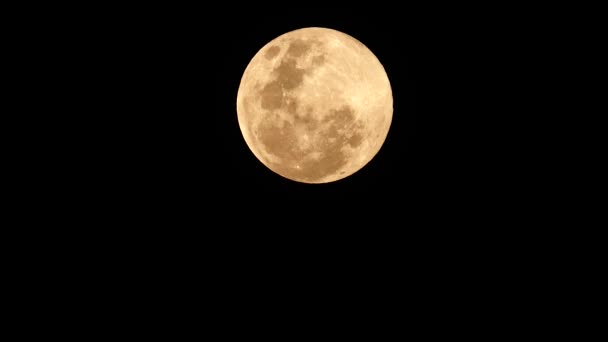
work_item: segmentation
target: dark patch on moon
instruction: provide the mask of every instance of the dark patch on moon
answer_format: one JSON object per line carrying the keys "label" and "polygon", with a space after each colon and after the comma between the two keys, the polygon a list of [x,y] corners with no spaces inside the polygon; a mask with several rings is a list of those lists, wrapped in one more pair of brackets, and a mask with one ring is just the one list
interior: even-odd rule
{"label": "dark patch on moon", "polygon": [[261,108],[268,110],[280,109],[284,103],[283,90],[291,90],[302,84],[305,70],[296,67],[296,61],[291,59],[282,61],[279,66],[272,71],[277,75],[276,79],[266,84],[260,92],[261,102]]}
{"label": "dark patch on moon", "polygon": [[292,59],[283,60],[280,65],[273,70],[277,75],[277,80],[281,85],[283,87],[288,90],[294,89],[302,83],[305,70],[296,67],[296,61]]}
{"label": "dark patch on moon", "polygon": [[[293,40],[290,44],[286,54],[277,67],[271,71],[275,75],[275,79],[266,84],[259,93],[261,100],[261,107],[266,110],[273,110],[281,108],[287,103],[287,111],[293,114],[296,112],[296,105],[283,95],[284,90],[288,91],[296,88],[302,84],[305,74],[311,71],[297,67],[297,63],[295,58],[300,57],[309,51],[311,47],[315,42],[306,42],[302,40]],[[265,57],[271,59],[277,56],[280,51],[279,46],[270,46],[265,54]],[[316,67],[324,62],[324,56],[320,55],[313,57],[313,67]]]}
{"label": "dark patch on moon", "polygon": [[325,56],[323,55],[316,55],[318,56],[314,56],[312,61],[313,65],[318,66],[324,63],[325,61]]}
{"label": "dark patch on moon", "polygon": [[280,50],[281,49],[277,46],[272,46],[268,48],[265,54],[265,58],[269,59],[270,60],[277,56],[279,54]]}
{"label": "dark patch on moon", "polygon": [[304,41],[300,39],[296,39],[291,42],[289,47],[287,51],[287,54],[292,56],[295,57],[299,57],[305,54],[310,48],[312,44]]}
{"label": "dark patch on moon", "polygon": [[297,124],[301,124],[308,128],[309,129],[313,129],[317,126],[317,122],[316,121],[313,117],[311,113],[300,113],[295,116],[295,121]]}
{"label": "dark patch on moon", "polygon": [[287,122],[283,128],[277,126],[278,119],[272,120],[265,120],[259,128],[259,139],[264,146],[266,151],[280,158],[284,161],[290,161],[297,160],[302,158],[302,152],[298,147],[298,143],[296,135],[294,133],[293,126]]}
{"label": "dark patch on moon", "polygon": [[355,148],[360,146],[363,140],[362,129],[363,131],[363,126],[360,121],[355,121],[354,117],[351,112],[351,117],[349,118],[347,123],[350,127],[350,133],[345,134],[349,137],[346,139],[346,143],[352,147],[350,148]]}
{"label": "dark patch on moon", "polygon": [[268,110],[272,110],[277,109],[281,107],[283,102],[283,92],[280,83],[276,81],[272,81],[265,85],[260,93],[261,97],[261,108]]}
{"label": "dark patch on moon", "polygon": [[304,125],[308,129],[312,130],[315,128],[315,124],[318,124],[317,120],[314,119],[312,115],[312,110],[310,106],[306,106],[306,109],[300,108],[297,98],[289,97],[287,101],[288,102],[286,110],[293,118],[295,125]]}
{"label": "dark patch on moon", "polygon": [[297,116],[297,112],[298,106],[297,101],[296,99],[292,97],[288,97],[287,102],[287,106],[286,110],[288,114],[290,114],[294,116]]}
{"label": "dark patch on moon", "polygon": [[354,121],[354,112],[352,108],[346,105],[340,108],[332,110],[331,114],[325,117],[323,121],[326,122],[333,122],[333,125],[342,127],[349,123]]}
{"label": "dark patch on moon", "polygon": [[360,146],[362,142],[363,138],[359,131],[355,131],[352,135],[347,141],[349,145],[353,148]]}

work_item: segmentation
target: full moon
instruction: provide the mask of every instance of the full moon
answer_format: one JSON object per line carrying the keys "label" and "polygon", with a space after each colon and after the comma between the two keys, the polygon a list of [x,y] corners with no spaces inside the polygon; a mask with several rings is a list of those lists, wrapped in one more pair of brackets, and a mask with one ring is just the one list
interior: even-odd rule
{"label": "full moon", "polygon": [[275,173],[290,180],[305,183],[327,183],[336,181],[352,175],[370,162],[381,148],[386,138],[392,121],[393,109],[392,91],[386,71],[375,55],[362,43],[349,35],[332,29],[312,27],[291,31],[277,37],[261,48],[246,67],[239,86],[237,97],[237,110],[239,126],[245,141],[251,151],[264,165]]}

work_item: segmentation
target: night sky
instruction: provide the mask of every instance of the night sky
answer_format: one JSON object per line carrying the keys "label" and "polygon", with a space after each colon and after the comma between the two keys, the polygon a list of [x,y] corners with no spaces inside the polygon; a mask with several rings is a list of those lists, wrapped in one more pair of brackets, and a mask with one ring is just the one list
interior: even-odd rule
{"label": "night sky", "polygon": [[[50,203],[48,214],[32,207],[20,218],[41,217],[43,234],[22,230],[53,250],[35,259],[35,265],[60,252],[69,261],[49,264],[52,272],[77,259],[83,267],[65,269],[80,282],[102,283],[102,295],[114,288],[128,304],[137,293],[148,306],[157,306],[157,293],[190,297],[176,300],[196,309],[198,298],[204,299],[203,309],[230,324],[224,332],[242,328],[226,318],[233,314],[255,317],[271,297],[286,305],[292,305],[292,297],[307,302],[317,288],[332,300],[310,308],[317,314],[340,293],[349,307],[359,306],[361,296],[391,307],[366,311],[385,313],[402,323],[401,316],[393,314],[395,306],[432,323],[426,334],[436,328],[453,333],[410,305],[416,299],[426,311],[461,318],[461,308],[471,308],[471,298],[477,296],[484,305],[475,311],[496,322],[495,315],[486,315],[488,305],[502,309],[496,298],[511,302],[518,290],[536,297],[545,290],[531,280],[552,265],[567,265],[539,247],[550,246],[569,252],[565,244],[552,244],[541,197],[543,181],[558,193],[559,183],[548,183],[549,170],[535,169],[554,142],[535,133],[541,143],[532,148],[525,136],[548,128],[529,129],[533,114],[546,111],[541,102],[531,106],[525,99],[537,96],[540,86],[535,72],[546,60],[533,60],[533,47],[545,38],[546,30],[534,37],[520,29],[522,18],[498,8],[429,5],[425,8],[401,4],[389,9],[368,1],[362,9],[349,2],[350,9],[309,8],[304,1],[284,9],[266,7],[259,1],[254,12],[233,1],[224,3],[232,9],[219,11],[201,2],[194,4],[151,4],[81,10],[76,22],[62,21],[63,32],[47,32],[49,44],[42,47],[31,63],[48,63],[54,74],[44,79],[60,103],[34,97],[30,100],[46,106],[40,114],[62,128],[48,127],[48,134],[62,146],[39,144],[49,157],[30,171],[35,185],[41,178],[54,189],[21,193],[30,200]],[[372,161],[350,177],[328,184],[302,184],[280,177],[257,160],[243,139],[237,120],[236,101],[240,78],[253,55],[269,41],[286,32],[313,25],[342,31],[364,43],[383,64],[391,83],[394,103],[392,124],[384,144]],[[207,298],[216,299],[226,315],[207,310]],[[24,112],[21,117],[40,125],[35,116]],[[45,233],[68,246],[46,242]],[[101,268],[82,256],[93,253]],[[128,277],[142,278],[141,286],[130,284]],[[535,300],[516,305],[518,314]],[[92,281],[81,276],[86,270],[93,272]],[[535,263],[525,253],[540,255]],[[64,221],[75,228],[64,232]],[[461,301],[454,305],[443,298]],[[69,252],[75,245],[83,251]]]}
{"label": "night sky", "polygon": [[[242,11],[236,14],[226,10],[201,13],[201,9],[154,9],[149,16],[139,12],[137,21],[124,21],[114,32],[113,48],[107,59],[121,64],[119,70],[105,65],[99,72],[109,78],[115,70],[127,71],[112,81],[113,91],[127,100],[118,112],[107,109],[121,123],[114,128],[126,142],[116,157],[133,168],[125,168],[136,187],[155,196],[165,195],[197,203],[207,198],[224,199],[238,207],[267,197],[279,202],[300,201],[342,201],[366,203],[400,203],[404,206],[452,208],[466,206],[468,202],[486,203],[485,198],[494,197],[511,184],[510,164],[500,157],[511,157],[504,149],[515,142],[503,139],[517,112],[510,99],[519,96],[512,83],[502,82],[516,69],[508,62],[517,57],[507,46],[509,27],[501,25],[497,15],[478,16],[464,8],[418,8],[405,6],[399,9],[356,8],[345,10],[298,9]],[[385,142],[377,155],[364,167],[353,175],[339,181],[325,184],[303,184],[286,179],[273,172],[257,160],[244,141],[237,121],[236,98],[241,76],[254,54],[269,41],[288,31],[311,26],[332,28],[355,37],[368,47],[382,63],[391,82],[394,104],[392,124]]]}

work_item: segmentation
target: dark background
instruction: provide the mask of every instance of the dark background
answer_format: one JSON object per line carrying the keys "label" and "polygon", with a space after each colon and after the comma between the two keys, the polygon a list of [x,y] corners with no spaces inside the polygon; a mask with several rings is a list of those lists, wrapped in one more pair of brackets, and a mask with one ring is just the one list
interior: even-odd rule
{"label": "dark background", "polygon": [[[62,129],[49,128],[52,141],[64,141],[64,145],[39,146],[51,157],[32,174],[52,189],[24,194],[47,207],[46,211],[28,210],[22,218],[40,218],[45,236],[32,233],[54,254],[63,252],[67,261],[49,265],[52,271],[75,260],[83,265],[68,272],[82,280],[81,269],[93,272],[91,283],[102,283],[100,272],[109,273],[107,287],[124,293],[125,278],[143,279],[120,297],[143,292],[142,301],[156,305],[144,289],[174,282],[180,290],[187,284],[206,297],[218,297],[224,310],[234,310],[230,302],[252,303],[248,312],[253,318],[266,299],[286,290],[288,297],[301,297],[293,284],[300,284],[357,306],[362,292],[377,302],[410,307],[414,298],[431,313],[445,304],[454,308],[470,307],[473,296],[489,307],[504,307],[493,300],[498,297],[516,306],[518,315],[529,303],[519,306],[517,289],[537,297],[547,291],[542,285],[534,289],[530,280],[543,275],[551,264],[560,269],[565,265],[541,247],[563,248],[549,240],[556,235],[541,213],[534,163],[543,153],[525,142],[532,112],[540,110],[521,100],[538,95],[535,69],[544,63],[534,57],[532,46],[543,43],[544,35],[521,29],[523,8],[514,17],[503,8],[432,7],[357,8],[350,4],[349,9],[265,8],[220,11],[199,5],[188,8],[151,7],[92,9],[80,11],[76,21],[56,21],[63,31],[42,31],[50,43],[36,54],[53,77],[43,77],[56,92],[44,104],[46,116]],[[393,122],[384,146],[373,160],[356,174],[338,182],[321,185],[298,184],[276,175],[255,158],[243,140],[237,121],[236,98],[240,78],[252,56],[268,41],[290,30],[311,26],[329,27],[350,34],[368,46],[384,65],[392,85],[394,100]]]}
{"label": "dark background", "polygon": [[[366,213],[380,217],[414,217],[412,221],[455,221],[457,217],[470,217],[482,222],[484,217],[510,217],[506,211],[526,197],[518,192],[529,170],[526,161],[536,158],[532,153],[520,154],[529,121],[529,109],[523,100],[534,95],[535,75],[522,76],[533,60],[530,48],[540,40],[532,32],[521,30],[526,15],[513,19],[505,10],[490,8],[481,11],[463,7],[424,7],[324,9],[311,8],[285,9],[258,8],[236,11],[212,10],[194,6],[190,8],[165,7],[129,8],[106,15],[93,14],[79,18],[89,29],[77,34],[78,43],[68,61],[79,67],[73,84],[79,110],[95,113],[80,119],[84,128],[77,131],[83,139],[95,141],[81,154],[86,158],[94,156],[86,167],[97,174],[94,186],[127,207],[168,208],[189,213],[199,207],[207,213],[232,212],[274,205],[291,207],[290,213],[311,210],[316,218],[326,213],[332,218],[357,217],[347,213]],[[370,163],[351,176],[337,182],[315,185],[293,182],[274,173],[255,158],[242,137],[237,119],[236,98],[241,76],[252,57],[266,43],[287,31],[312,26],[332,28],[347,33],[364,43],[382,62],[391,83],[394,102],[393,121],[384,145]],[[75,32],[78,26],[66,26],[66,31]]]}
{"label": "dark background", "polygon": [[[589,238],[579,245],[590,252],[578,254],[571,237],[581,224],[564,224],[561,210],[539,194],[559,193],[562,178],[550,184],[553,193],[538,185],[550,179],[553,170],[538,169],[548,151],[555,151],[554,142],[541,134],[549,129],[537,114],[546,109],[545,101],[528,101],[542,93],[544,75],[538,72],[552,59],[535,53],[553,33],[553,27],[544,23],[534,32],[525,21],[548,15],[545,9],[531,16],[524,6],[515,9],[430,5],[372,9],[381,5],[336,10],[302,7],[245,9],[235,3],[226,3],[234,9],[224,12],[201,5],[142,5],[77,8],[70,4],[56,16],[36,7],[49,22],[33,29],[32,40],[21,40],[35,51],[25,51],[24,84],[42,90],[21,103],[25,106],[40,104],[41,110],[23,110],[18,116],[45,133],[22,159],[30,161],[23,181],[8,178],[25,200],[8,196],[9,203],[23,208],[14,215],[21,241],[10,238],[9,263],[20,269],[17,285],[46,298],[75,298],[79,306],[103,308],[130,323],[138,310],[156,316],[159,307],[181,305],[190,310],[172,309],[163,312],[200,312],[199,307],[234,330],[234,316],[250,323],[266,308],[282,314],[296,308],[320,314],[348,310],[368,321],[369,312],[386,327],[409,321],[431,332],[476,331],[480,323],[496,331],[511,331],[519,318],[536,324],[543,307],[561,315],[563,291],[559,286],[570,276],[563,269],[581,267],[576,255],[598,259],[586,245]],[[339,182],[322,185],[298,184],[276,175],[255,159],[243,140],[238,126],[235,102],[240,78],[251,57],[268,41],[285,32],[307,26],[323,26],[349,33],[369,47],[384,65],[393,89],[395,111],[389,135],[378,155],[359,172]],[[9,149],[31,137],[26,135],[10,142]],[[456,323],[454,327],[437,323],[437,318]],[[498,319],[495,312],[505,312],[507,320]],[[494,328],[493,323],[505,321],[507,326]],[[535,135],[541,144],[528,144]],[[18,264],[30,257],[31,265]],[[466,316],[466,309],[480,314]]]}

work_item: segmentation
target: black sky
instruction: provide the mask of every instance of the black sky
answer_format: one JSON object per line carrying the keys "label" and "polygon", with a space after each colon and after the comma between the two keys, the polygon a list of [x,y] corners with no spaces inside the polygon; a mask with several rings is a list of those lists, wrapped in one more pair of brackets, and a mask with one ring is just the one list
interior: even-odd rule
{"label": "black sky", "polygon": [[[280,261],[299,244],[298,256],[307,260],[323,249],[339,255],[339,262],[330,266],[331,273],[349,262],[355,270],[372,256],[380,258],[367,264],[373,269],[406,259],[433,274],[438,268],[422,266],[437,258],[439,266],[451,262],[455,256],[470,255],[472,260],[484,260],[502,244],[505,258],[511,258],[513,241],[532,242],[527,216],[539,207],[541,189],[535,185],[546,176],[533,169],[535,159],[540,158],[549,142],[529,150],[525,136],[533,113],[542,107],[529,108],[523,99],[535,96],[537,88],[534,71],[543,61],[534,61],[531,47],[543,38],[521,39],[519,17],[510,15],[499,8],[428,7],[356,8],[333,10],[314,8],[265,8],[260,3],[255,11],[242,8],[218,11],[199,4],[188,7],[162,5],[81,13],[78,23],[65,24],[65,32],[49,33],[50,47],[41,50],[41,56],[55,55],[63,64],[45,57],[56,76],[47,80],[55,88],[56,79],[69,84],[69,91],[59,88],[60,98],[69,100],[42,113],[49,119],[63,118],[64,104],[76,114],[59,123],[70,134],[48,129],[65,143],[67,153],[53,149],[50,157],[65,153],[68,163],[55,159],[40,169],[57,169],[75,190],[66,192],[62,180],[48,176],[58,191],[47,194],[51,202],[66,194],[76,204],[63,205],[60,211],[84,219],[77,232],[86,231],[90,221],[104,228],[91,237],[91,241],[127,241],[129,251],[144,246],[152,251],[137,256],[193,254],[170,264],[170,268],[187,260],[197,263],[187,273],[198,273],[205,263],[242,265],[252,261],[251,270],[256,270],[255,257],[268,250],[268,260]],[[237,120],[236,99],[241,76],[252,57],[266,43],[287,31],[313,26],[332,28],[357,38],[379,58],[390,80],[394,99],[393,121],[383,147],[370,163],[353,175],[334,183],[315,185],[296,183],[277,175],[257,160],[243,139]],[[389,268],[386,273],[401,275],[404,263]],[[219,267],[233,274],[239,268]],[[540,225],[544,217],[530,223]]]}
{"label": "black sky", "polygon": [[[80,9],[75,17],[72,6],[64,11],[71,20],[50,16],[54,30],[35,30],[46,44],[24,42],[36,46],[31,63],[50,73],[23,79],[43,89],[55,90],[48,99],[34,96],[27,101],[43,104],[39,115],[58,126],[46,129],[53,144],[35,141],[48,156],[31,168],[31,179],[17,184],[42,181],[53,189],[22,190],[22,196],[48,206],[47,212],[29,207],[20,219],[41,218],[43,235],[21,229],[53,250],[36,262],[60,252],[85,264],[68,272],[80,278],[80,269],[105,270],[122,285],[126,278],[115,270],[137,277],[145,267],[150,271],[143,284],[130,292],[118,287],[123,296],[150,288],[149,284],[176,283],[178,291],[158,290],[171,296],[190,285],[205,298],[218,297],[223,308],[232,311],[239,306],[226,305],[225,298],[267,298],[262,292],[245,290],[258,284],[272,293],[287,280],[298,284],[310,277],[329,297],[355,285],[375,283],[378,290],[360,289],[377,301],[378,294],[391,296],[379,301],[394,304],[394,298],[419,298],[425,308],[437,311],[428,298],[471,298],[459,290],[445,291],[457,283],[477,294],[484,287],[492,294],[479,298],[486,304],[516,288],[529,292],[530,276],[510,284],[504,272],[522,273],[512,260],[520,258],[533,274],[541,274],[556,256],[538,247],[550,245],[563,250],[564,244],[552,244],[544,230],[556,229],[546,221],[550,213],[541,211],[544,190],[560,191],[557,181],[544,188],[536,186],[551,175],[533,168],[554,143],[538,134],[541,145],[529,146],[525,133],[541,133],[547,128],[530,129],[531,117],[546,109],[541,101],[531,107],[525,99],[537,96],[541,76],[534,71],[546,64],[544,58],[534,56],[534,46],[543,42],[551,27],[532,34],[521,27],[528,9],[522,7],[509,12],[502,8],[449,6],[432,3],[425,7],[400,4],[391,8],[372,3],[333,10],[295,5],[289,8],[266,8],[262,2],[252,11],[235,2],[223,4],[233,8],[217,11],[200,2],[189,5],[167,3]],[[237,122],[236,99],[240,78],[252,56],[267,42],[288,31],[313,25],[335,29],[357,38],[376,55],[386,70],[394,93],[393,122],[384,146],[372,161],[354,175],[337,182],[321,185],[300,184],[280,177],[257,160],[244,141]],[[341,277],[344,270],[351,274],[342,287],[327,292],[328,278]],[[45,240],[45,234],[83,250],[73,253]],[[101,260],[99,268],[83,257],[87,251]],[[535,264],[525,257],[526,249],[541,256]],[[38,118],[25,112],[20,116],[40,125]],[[494,290],[493,283],[508,285],[505,291]],[[358,305],[359,293],[346,299]],[[295,290],[280,300],[301,294]],[[65,234],[64,224],[75,227]],[[105,265],[113,258],[117,267]]]}
{"label": "black sky", "polygon": [[[501,157],[510,157],[505,149],[518,138],[507,134],[518,112],[510,100],[522,95],[521,90],[505,80],[514,77],[520,51],[511,49],[510,27],[498,10],[488,10],[483,16],[466,8],[420,8],[412,6],[379,9],[357,8],[335,10],[307,8],[278,10],[261,8],[237,12],[204,10],[196,6],[192,8],[155,9],[113,16],[114,25],[106,23],[97,30],[97,36],[106,41],[111,50],[98,49],[96,57],[105,61],[94,68],[101,78],[107,80],[108,102],[100,101],[100,107],[108,116],[116,150],[115,155],[126,175],[121,177],[136,184],[133,188],[156,198],[159,194],[196,201],[225,198],[237,205],[265,196],[280,201],[352,201],[413,204],[442,202],[462,206],[469,202],[481,203],[509,187],[515,169]],[[285,179],[266,168],[247,147],[239,129],[236,110],[236,97],[241,76],[252,57],[267,42],[288,31],[311,26],[327,27],[347,33],[364,43],[383,64],[392,86],[394,102],[393,121],[385,143],[374,159],[358,172],[340,181],[321,185],[302,184]]]}

